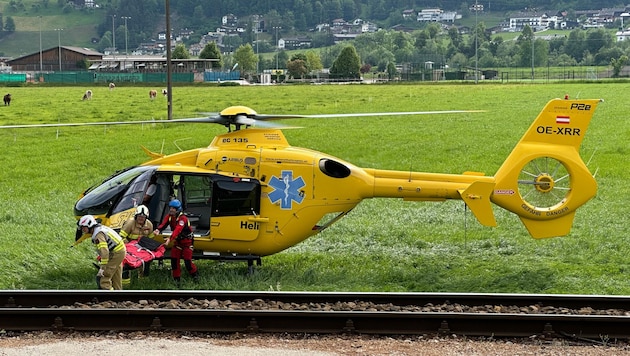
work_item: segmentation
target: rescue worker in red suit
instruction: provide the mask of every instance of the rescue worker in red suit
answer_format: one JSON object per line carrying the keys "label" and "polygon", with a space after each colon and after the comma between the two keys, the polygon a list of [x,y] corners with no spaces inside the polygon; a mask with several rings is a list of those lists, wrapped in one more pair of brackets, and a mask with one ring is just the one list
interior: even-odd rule
{"label": "rescue worker in red suit", "polygon": [[170,252],[171,258],[172,275],[176,283],[179,285],[181,276],[180,258],[184,260],[185,267],[194,280],[198,281],[198,275],[197,266],[192,262],[193,248],[193,232],[188,219],[183,212],[182,204],[179,200],[175,199],[169,202],[169,213],[164,219],[154,232],[155,236],[159,234],[169,225],[172,232],[170,237],[166,238],[165,245],[169,244],[171,240],[175,240]]}
{"label": "rescue worker in red suit", "polygon": [[83,234],[87,234],[91,235],[92,242],[96,246],[100,259],[100,267],[96,276],[97,284],[100,289],[111,290],[122,290],[122,264],[126,254],[126,248],[122,237],[112,229],[97,222],[92,215],[84,215],[77,223],[79,231]]}

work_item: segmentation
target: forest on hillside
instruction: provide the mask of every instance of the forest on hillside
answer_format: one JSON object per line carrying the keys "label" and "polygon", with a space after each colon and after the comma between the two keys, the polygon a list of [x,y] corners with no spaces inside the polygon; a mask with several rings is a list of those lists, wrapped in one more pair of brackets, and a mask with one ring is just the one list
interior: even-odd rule
{"label": "forest on hillside", "polygon": [[[263,56],[251,61],[251,68],[245,68],[245,62],[240,63],[240,70],[261,70],[282,67],[299,58],[290,57],[285,51],[276,51],[275,44],[280,36],[292,36],[306,34],[313,39],[313,47],[321,47],[316,53],[306,53],[326,67],[330,67],[347,44],[354,46],[364,69],[382,72],[396,71],[398,67],[413,72],[423,63],[430,62],[441,68],[459,69],[481,67],[537,67],[586,65],[609,66],[618,69],[627,63],[630,56],[630,41],[617,42],[609,29],[600,28],[585,30],[578,28],[557,33],[551,38],[541,38],[528,29],[513,40],[505,40],[500,36],[491,34],[484,22],[469,21],[470,33],[463,34],[454,26],[447,31],[435,23],[419,24],[414,20],[407,20],[417,26],[414,31],[396,31],[391,26],[401,23],[403,9],[420,10],[426,6],[439,7],[445,10],[454,9],[465,17],[470,17],[469,2],[453,1],[317,0],[289,0],[249,2],[244,0],[170,0],[171,28],[177,32],[185,28],[195,33],[184,45],[198,44],[200,36],[221,26],[221,20],[224,15],[233,14],[239,19],[239,26],[245,29],[239,36],[224,36],[229,39],[234,38],[239,42],[229,44],[234,51],[244,46],[255,47],[255,53],[274,53],[273,57]],[[98,10],[104,20],[97,25],[100,38],[99,50],[111,46],[113,20],[117,20],[115,38],[129,38],[129,49],[157,37],[157,32],[165,30],[165,0],[106,0]],[[611,1],[501,1],[484,3],[485,9],[492,7],[496,18],[506,19],[512,13],[528,9],[555,15],[558,11],[565,11],[569,19],[575,19],[579,10],[615,7],[623,9],[623,5],[616,5]],[[351,41],[333,46],[332,37],[323,33],[311,32],[314,26],[321,23],[329,23],[338,18],[348,21],[358,18],[378,24],[382,31],[364,34]],[[252,31],[252,15],[259,15],[264,21],[267,32],[261,35],[261,41]],[[228,54],[223,62],[226,69],[235,64]],[[58,0],[57,4],[49,4],[50,7],[67,6],[64,0]],[[311,69],[308,59],[300,72]],[[281,33],[273,33],[272,28],[281,28]],[[5,12],[5,18],[8,22],[11,12]],[[123,16],[131,20],[127,23],[122,21]],[[86,11],[73,7],[70,11]],[[39,14],[45,15],[45,9],[40,9]]]}
{"label": "forest on hillside", "polygon": [[[359,18],[376,23],[383,28],[388,28],[402,22],[402,11],[408,9],[439,8],[450,11],[456,11],[466,17],[471,16],[470,7],[476,1],[446,0],[276,0],[253,1],[246,0],[170,0],[171,27],[177,30],[187,28],[199,34],[215,31],[221,24],[222,17],[230,13],[245,20],[252,15],[262,15],[266,29],[282,26],[284,33],[296,33],[312,31],[317,24],[329,23],[334,19],[342,18],[347,21]],[[128,23],[129,41],[135,45],[152,37],[155,32],[164,28],[165,0],[107,0],[99,3],[106,9],[107,13],[99,27],[99,32],[101,36],[111,29],[111,15],[126,16],[134,19]],[[588,1],[584,0],[501,0],[491,1],[478,1],[487,11],[507,13],[528,10],[554,12],[562,10],[570,13],[579,10],[597,9],[624,6],[617,0]],[[241,25],[244,27],[251,26],[251,21]]]}

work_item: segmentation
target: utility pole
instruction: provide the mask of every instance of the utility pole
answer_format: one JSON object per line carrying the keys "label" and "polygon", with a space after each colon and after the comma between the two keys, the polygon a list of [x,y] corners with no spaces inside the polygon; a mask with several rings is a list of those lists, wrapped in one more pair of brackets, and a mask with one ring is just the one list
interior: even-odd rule
{"label": "utility pole", "polygon": [[170,0],[165,0],[166,26],[166,37],[167,75],[167,116],[168,120],[172,120],[172,84],[171,61],[171,38],[170,15]]}
{"label": "utility pole", "polygon": [[125,27],[125,54],[128,55],[128,35],[127,20],[132,18],[128,16],[123,16],[122,19],[124,19]]}
{"label": "utility pole", "polygon": [[477,0],[475,2],[475,84],[479,83],[478,82],[478,28],[477,30],[478,24],[478,17],[477,19],[478,11],[479,10]]}
{"label": "utility pole", "polygon": [[116,16],[115,14],[110,16],[112,16],[112,38],[113,56],[115,60],[116,47],[115,30],[115,20]]}
{"label": "utility pole", "polygon": [[531,64],[532,68],[531,73],[532,77],[532,81],[534,81],[535,77],[534,70],[534,51],[535,37],[533,29],[532,30],[532,36],[531,43],[532,49],[531,57],[532,55]]}
{"label": "utility pole", "polygon": [[60,41],[60,34],[63,29],[55,29],[55,31],[58,31],[58,51],[59,67],[59,71],[63,70],[62,69],[62,64],[61,55],[62,53]]}
{"label": "utility pole", "polygon": [[42,45],[42,30],[41,25],[42,21],[42,17],[40,14],[39,19],[39,51],[40,71],[40,76],[43,71],[43,64]]}
{"label": "utility pole", "polygon": [[[260,23],[260,20],[257,16],[256,21],[255,31],[256,33],[256,54],[257,60],[258,58],[259,56],[258,39],[258,35]],[[259,59],[256,63],[257,68],[256,69],[256,74],[258,77],[259,73]]]}
{"label": "utility pole", "polygon": [[274,26],[273,29],[275,29],[276,37],[275,35],[276,43],[276,76],[278,75],[279,63],[278,64],[279,58],[279,47],[278,30],[282,28],[279,26]]}

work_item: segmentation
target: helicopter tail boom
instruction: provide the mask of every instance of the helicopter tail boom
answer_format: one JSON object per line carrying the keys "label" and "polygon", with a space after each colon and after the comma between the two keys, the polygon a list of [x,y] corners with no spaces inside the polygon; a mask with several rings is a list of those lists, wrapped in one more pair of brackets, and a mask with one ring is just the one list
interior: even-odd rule
{"label": "helicopter tail boom", "polygon": [[596,195],[597,183],[579,154],[579,149],[597,105],[602,101],[598,99],[580,100],[569,100],[555,99],[548,102],[495,175],[496,183],[492,197],[494,203],[518,215],[534,239],[566,235],[570,231],[576,210]]}
{"label": "helicopter tail boom", "polygon": [[496,222],[492,208],[490,198],[493,192],[494,182],[493,177],[487,177],[480,173],[468,172],[460,175],[452,174],[375,170],[365,170],[374,177],[374,191],[372,197],[378,197],[401,198],[407,201],[444,201],[450,199],[459,199],[465,202],[480,223],[486,226],[496,226]]}
{"label": "helicopter tail boom", "polygon": [[467,172],[462,175],[365,169],[373,180],[373,191],[368,191],[364,197],[379,197],[400,198],[410,201],[442,201],[450,199],[462,199],[481,224],[488,226],[497,226],[491,202],[518,215],[532,237],[543,238],[566,235],[570,231],[576,210],[595,195],[598,185],[581,158],[578,151],[599,100],[567,100],[555,99],[548,103],[507,158],[494,177],[484,176],[480,173]]}

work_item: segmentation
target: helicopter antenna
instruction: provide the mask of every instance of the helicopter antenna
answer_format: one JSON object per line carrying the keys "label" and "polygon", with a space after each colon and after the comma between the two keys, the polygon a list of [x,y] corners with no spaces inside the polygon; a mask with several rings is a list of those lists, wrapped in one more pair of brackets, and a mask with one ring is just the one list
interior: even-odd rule
{"label": "helicopter antenna", "polygon": [[[596,153],[597,149],[595,149],[589,158],[586,163],[587,166],[590,165],[591,162],[594,157],[595,153]],[[594,174],[593,172],[593,177],[596,177],[597,172],[598,173],[599,168],[598,166],[595,170]]]}
{"label": "helicopter antenna", "polygon": [[184,138],[176,140],[173,142],[176,147],[180,150],[180,152],[184,150],[182,149],[181,149],[177,143],[179,141],[192,139],[192,137],[187,137],[189,138]]}
{"label": "helicopter antenna", "polygon": [[597,150],[597,147],[593,152],[589,158],[586,163],[587,167],[591,162],[591,161],[594,157],[595,154]]}

